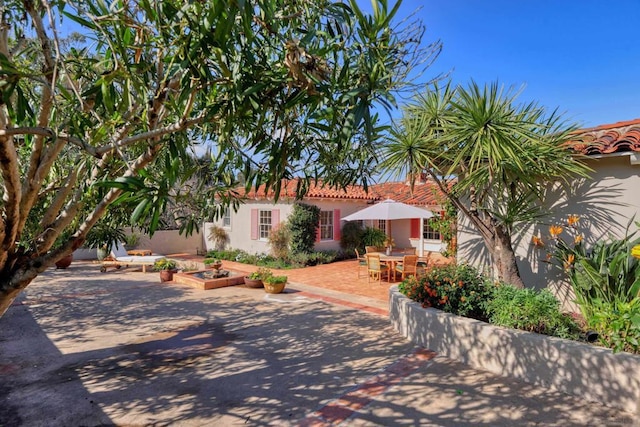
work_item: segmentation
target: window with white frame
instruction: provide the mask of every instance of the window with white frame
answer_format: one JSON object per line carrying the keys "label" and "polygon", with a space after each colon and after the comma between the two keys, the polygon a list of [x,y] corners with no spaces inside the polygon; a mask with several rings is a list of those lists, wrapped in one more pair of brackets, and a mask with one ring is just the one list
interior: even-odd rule
{"label": "window with white frame", "polygon": [[386,220],[376,220],[376,222],[374,225],[374,227],[379,229],[385,233],[386,235]]}
{"label": "window with white frame", "polygon": [[441,240],[441,235],[439,231],[432,227],[432,219],[426,219],[424,220],[423,229],[423,238],[427,240]]}
{"label": "window with white frame", "polygon": [[268,239],[270,233],[272,228],[272,214],[271,210],[259,210],[259,224],[258,222],[259,229],[259,239]]}
{"label": "window with white frame", "polygon": [[333,211],[320,211],[320,240],[333,240],[334,232],[333,215]]}
{"label": "window with white frame", "polygon": [[225,228],[231,228],[231,212],[229,207],[227,207],[224,212],[224,213],[222,217],[222,226]]}

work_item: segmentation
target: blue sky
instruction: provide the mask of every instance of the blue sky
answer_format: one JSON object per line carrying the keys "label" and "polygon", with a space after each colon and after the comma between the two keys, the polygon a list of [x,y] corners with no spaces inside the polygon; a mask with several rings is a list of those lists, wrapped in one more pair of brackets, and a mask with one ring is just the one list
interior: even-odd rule
{"label": "blue sky", "polygon": [[[640,0],[618,0],[609,2],[602,0],[424,0],[404,0],[399,15],[404,16],[422,6],[417,15],[426,25],[425,42],[441,39],[444,50],[424,78],[451,71],[453,83],[466,84],[472,79],[481,84],[497,81],[507,86],[526,86],[519,98],[524,102],[535,101],[552,110],[558,108],[565,118],[584,127],[640,118],[640,9]],[[363,6],[370,0],[358,0]]]}

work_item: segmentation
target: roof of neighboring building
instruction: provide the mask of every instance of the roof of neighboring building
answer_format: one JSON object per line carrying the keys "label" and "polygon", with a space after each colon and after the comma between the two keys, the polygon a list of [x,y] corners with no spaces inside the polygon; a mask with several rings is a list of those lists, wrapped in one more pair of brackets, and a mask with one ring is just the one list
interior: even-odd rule
{"label": "roof of neighboring building", "polygon": [[617,152],[640,152],[640,118],[628,121],[624,121],[611,124],[607,124],[585,129],[581,129],[575,132],[577,136],[576,140],[570,142],[570,146],[576,151],[582,154],[588,155],[609,154]]}
{"label": "roof of neighboring building", "polygon": [[411,205],[424,206],[434,206],[441,205],[444,200],[444,196],[437,186],[431,181],[428,180],[424,181],[417,181],[414,186],[412,193],[408,182],[390,182],[373,185],[370,190],[379,195],[381,201],[388,198],[396,201]]}
{"label": "roof of neighboring building", "polygon": [[[311,183],[309,190],[305,197],[308,198],[326,198],[335,199],[358,200],[369,200],[373,201],[379,198],[370,192],[365,192],[363,188],[359,186],[347,186],[345,190],[338,188],[332,188],[319,181],[317,184]],[[292,198],[296,196],[296,188],[298,180],[289,180],[283,182],[280,198]],[[263,186],[261,186],[256,189],[251,189],[245,196],[252,199],[272,199],[275,193],[271,188],[266,195]]]}
{"label": "roof of neighboring building", "polygon": [[[432,181],[417,181],[411,194],[409,183],[401,182],[393,182],[371,185],[366,193],[362,186],[347,186],[346,190],[331,188],[320,182],[311,185],[305,198],[317,198],[351,200],[381,201],[389,198],[396,201],[412,205],[425,206],[433,206],[440,205],[443,199],[440,192]],[[297,180],[290,180],[283,182],[280,198],[286,199],[295,197]],[[248,199],[272,199],[275,191],[271,190],[265,195],[264,186],[260,186],[257,190],[253,189],[245,194]]]}

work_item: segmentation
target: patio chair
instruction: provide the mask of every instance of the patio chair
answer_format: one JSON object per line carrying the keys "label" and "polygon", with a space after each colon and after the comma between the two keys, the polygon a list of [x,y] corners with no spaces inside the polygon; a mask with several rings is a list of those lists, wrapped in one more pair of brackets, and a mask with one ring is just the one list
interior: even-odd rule
{"label": "patio chair", "polygon": [[149,266],[153,266],[155,262],[166,257],[159,255],[153,255],[141,256],[129,255],[121,244],[117,244],[112,247],[110,256],[103,259],[100,271],[102,272],[106,272],[108,267],[115,267],[117,270],[123,266],[127,267],[130,266],[142,266],[142,273],[146,273],[146,268]]}
{"label": "patio chair", "polygon": [[357,255],[358,267],[358,272],[357,270],[358,276],[358,280],[361,276],[360,271],[364,269],[366,270],[367,268],[367,261],[365,257],[360,255],[358,250],[356,249],[355,248],[356,257]]}
{"label": "patio chair", "polygon": [[417,271],[416,270],[417,276],[421,276],[425,274],[429,263],[429,259],[431,254],[431,252],[427,252],[426,256],[420,257],[418,258],[417,267],[416,265]]}
{"label": "patio chair", "polygon": [[395,266],[394,277],[395,280],[396,273],[401,273],[401,280],[404,280],[407,276],[412,275],[415,277],[417,274],[417,269],[418,255],[403,255],[403,261]]}
{"label": "patio chair", "polygon": [[375,246],[365,246],[365,252],[368,253],[380,252],[379,249]]}
{"label": "patio chair", "polygon": [[381,283],[383,273],[386,274],[388,282],[390,279],[390,270],[388,266],[381,263],[379,254],[368,254],[365,255],[367,262],[368,282],[370,282],[372,278]]}

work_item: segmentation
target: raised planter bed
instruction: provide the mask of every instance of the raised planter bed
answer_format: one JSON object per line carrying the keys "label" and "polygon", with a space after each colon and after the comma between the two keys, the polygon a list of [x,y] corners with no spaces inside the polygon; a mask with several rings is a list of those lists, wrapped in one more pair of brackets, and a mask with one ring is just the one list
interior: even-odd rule
{"label": "raised planter bed", "polygon": [[640,356],[624,353],[614,353],[610,350],[583,343],[494,326],[487,323],[447,313],[431,308],[425,309],[419,304],[406,298],[395,286],[390,289],[390,318],[392,326],[401,334],[416,344],[476,368],[541,386],[550,388],[609,406],[640,414]]}
{"label": "raised planter bed", "polygon": [[206,278],[207,274],[211,272],[210,268],[209,270],[204,270],[176,273],[173,278],[174,282],[189,285],[197,289],[206,290],[230,286],[235,286],[244,284],[244,278],[242,274],[234,271],[229,271],[229,275],[226,277],[212,278]]}

